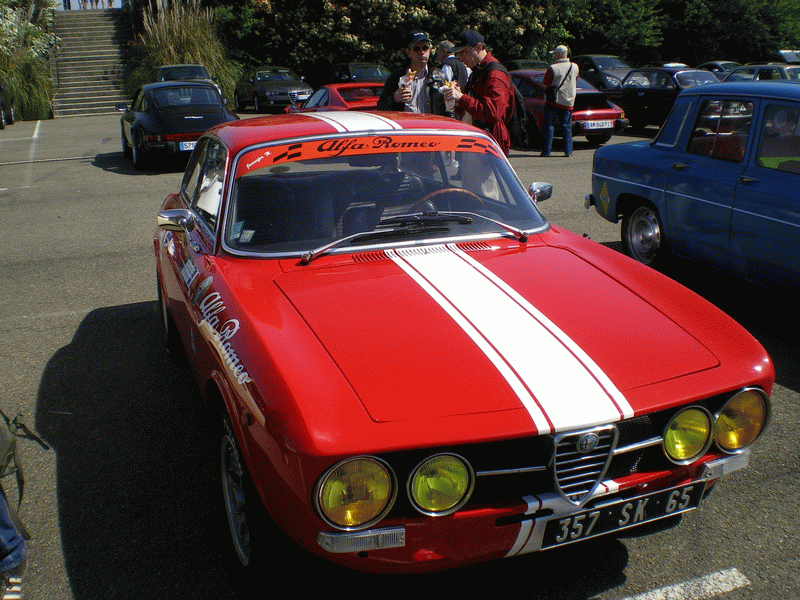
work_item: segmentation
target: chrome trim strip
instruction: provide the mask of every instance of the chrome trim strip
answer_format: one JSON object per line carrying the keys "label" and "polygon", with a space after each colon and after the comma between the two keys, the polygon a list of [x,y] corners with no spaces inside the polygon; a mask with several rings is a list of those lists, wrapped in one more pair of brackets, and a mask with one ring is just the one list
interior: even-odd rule
{"label": "chrome trim strip", "polygon": [[652,438],[626,446],[615,448],[613,455],[615,456],[644,449],[662,444],[664,439],[660,436],[657,436]]}
{"label": "chrome trim strip", "polygon": [[536,466],[532,467],[528,467],[509,469],[504,469],[488,471],[480,471],[475,473],[476,477],[502,475],[510,475],[539,472],[543,472],[547,470],[547,466]]}

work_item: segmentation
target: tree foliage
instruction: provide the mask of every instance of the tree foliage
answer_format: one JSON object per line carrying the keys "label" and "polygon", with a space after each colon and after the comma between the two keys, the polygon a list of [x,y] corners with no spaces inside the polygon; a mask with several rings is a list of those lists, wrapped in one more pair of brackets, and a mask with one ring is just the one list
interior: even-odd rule
{"label": "tree foliage", "polygon": [[48,61],[48,56],[56,41],[50,33],[52,13],[48,9],[52,9],[52,2],[48,0],[40,0],[37,4],[31,1],[9,0],[0,0],[0,78],[8,89],[13,100],[16,114],[18,119],[38,119],[51,117],[52,111],[53,89]]}
{"label": "tree foliage", "polygon": [[249,64],[282,64],[309,73],[326,65],[362,60],[394,65],[406,59],[402,51],[404,35],[411,29],[425,29],[436,42],[454,36],[468,26],[480,30],[494,50],[508,56],[527,55],[543,36],[544,29],[541,6],[517,0],[497,0],[490,4],[473,0],[421,0],[410,5],[388,0],[233,0],[218,7],[221,36],[235,58]]}
{"label": "tree foliage", "polygon": [[144,11],[143,32],[138,35],[134,49],[136,53],[136,66],[126,81],[126,93],[131,97],[141,85],[152,81],[152,74],[157,67],[167,64],[203,64],[212,75],[216,77],[224,97],[232,100],[235,83],[241,72],[240,66],[226,57],[226,50],[216,34],[216,16],[211,9],[200,7],[198,3],[190,2],[186,4],[174,4],[168,8],[163,7],[156,15],[149,7]]}

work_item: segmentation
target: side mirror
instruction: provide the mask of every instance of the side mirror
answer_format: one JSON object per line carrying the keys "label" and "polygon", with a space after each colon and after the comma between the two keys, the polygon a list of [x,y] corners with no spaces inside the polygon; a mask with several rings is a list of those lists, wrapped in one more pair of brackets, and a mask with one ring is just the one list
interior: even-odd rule
{"label": "side mirror", "polygon": [[168,231],[182,231],[191,232],[195,227],[195,223],[194,218],[188,210],[182,209],[175,209],[171,210],[160,211],[157,216],[158,227]]}
{"label": "side mirror", "polygon": [[125,103],[116,103],[115,105],[115,109],[120,112],[125,112],[129,106]]}
{"label": "side mirror", "polygon": [[536,203],[549,199],[552,195],[553,188],[552,184],[544,182],[533,182],[530,186],[528,190],[531,197],[535,204]]}

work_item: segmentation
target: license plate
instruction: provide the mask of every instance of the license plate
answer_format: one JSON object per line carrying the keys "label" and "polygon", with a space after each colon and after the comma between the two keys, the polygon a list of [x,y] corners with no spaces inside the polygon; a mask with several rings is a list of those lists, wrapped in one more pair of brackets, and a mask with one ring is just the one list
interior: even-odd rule
{"label": "license plate", "polygon": [[599,120],[597,121],[585,121],[584,124],[585,129],[591,129],[589,130],[600,129],[608,129],[613,128],[613,122],[609,120]]}
{"label": "license plate", "polygon": [[181,142],[179,143],[179,147],[181,151],[190,151],[194,149],[196,145],[196,141],[189,141],[187,142]]}
{"label": "license plate", "polygon": [[550,548],[629,528],[635,526],[692,510],[699,506],[705,487],[705,481],[695,483],[621,501],[608,505],[587,510],[561,518],[555,518],[546,523],[541,549]]}

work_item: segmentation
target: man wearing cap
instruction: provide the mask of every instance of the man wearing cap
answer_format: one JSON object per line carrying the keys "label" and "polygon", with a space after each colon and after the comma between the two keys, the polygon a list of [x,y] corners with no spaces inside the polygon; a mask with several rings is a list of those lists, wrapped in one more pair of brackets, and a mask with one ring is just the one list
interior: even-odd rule
{"label": "man wearing cap", "polygon": [[[445,85],[445,78],[441,71],[429,64],[431,42],[427,33],[415,29],[407,36],[405,51],[409,59],[406,66],[393,72],[386,80],[377,108],[381,110],[386,110],[437,114],[442,115],[446,114],[443,96],[439,88]],[[409,75],[408,72],[413,72],[413,76]]]}
{"label": "man wearing cap", "polygon": [[561,127],[565,156],[570,157],[573,150],[572,127],[572,115],[576,94],[576,85],[579,69],[577,64],[571,62],[568,57],[569,49],[564,45],[558,45],[553,52],[553,62],[546,72],[542,82],[546,87],[551,86],[555,89],[555,98],[545,102],[542,131],[543,137],[543,149],[540,156],[550,156],[556,123]]}
{"label": "man wearing cap", "polygon": [[465,89],[469,74],[468,70],[464,64],[456,58],[454,51],[454,44],[448,40],[443,40],[437,47],[437,59],[441,65],[441,69],[447,81],[456,81],[461,89]]}
{"label": "man wearing cap", "polygon": [[459,35],[454,52],[458,59],[468,68],[473,70],[464,91],[457,88],[448,88],[443,91],[446,100],[453,99],[456,103],[456,115],[465,115],[464,120],[471,120],[474,125],[490,133],[507,156],[510,150],[510,138],[507,125],[513,114],[514,105],[510,77],[506,69],[491,54],[486,48],[481,34],[473,30],[465,30]]}

